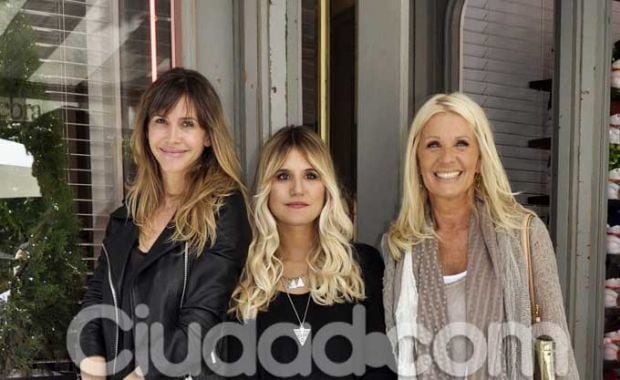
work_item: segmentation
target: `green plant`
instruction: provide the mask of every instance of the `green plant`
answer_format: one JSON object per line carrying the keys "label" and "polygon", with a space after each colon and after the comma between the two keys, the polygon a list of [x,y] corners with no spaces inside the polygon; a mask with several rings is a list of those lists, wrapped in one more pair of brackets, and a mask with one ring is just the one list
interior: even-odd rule
{"label": "green plant", "polygon": [[[66,165],[67,149],[63,139],[63,125],[59,115],[50,111],[31,121],[0,119],[0,138],[22,143],[34,159],[32,173],[39,183],[41,198],[0,199],[0,251],[11,254],[15,253],[20,245],[27,243],[28,256],[21,276],[12,278],[7,282],[12,294],[0,315],[0,371],[3,375],[13,369],[30,370],[35,361],[41,359],[54,360],[66,357],[65,346],[65,334],[68,323],[77,311],[77,305],[83,286],[84,267],[76,244],[79,231],[78,221],[73,212],[72,192],[66,181]],[[34,33],[24,17],[18,13],[0,38],[0,96],[23,99],[45,99],[45,93],[39,85],[28,80],[40,64],[34,41]]]}

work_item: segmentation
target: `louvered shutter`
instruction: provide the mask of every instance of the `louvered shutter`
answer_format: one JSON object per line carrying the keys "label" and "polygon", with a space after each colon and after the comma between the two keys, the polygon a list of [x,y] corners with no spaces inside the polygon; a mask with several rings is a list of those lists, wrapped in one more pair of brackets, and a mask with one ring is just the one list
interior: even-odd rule
{"label": "louvered shutter", "polygon": [[547,216],[548,210],[544,197],[550,194],[550,150],[533,148],[528,145],[549,143],[542,139],[552,135],[549,106],[550,93],[530,88],[530,82],[553,78],[553,0],[468,0],[465,7],[462,28],[462,53],[461,90],[480,103],[487,114],[494,130],[497,147],[503,164],[506,169],[513,191],[523,193],[518,196],[519,201],[538,211],[543,216]]}
{"label": "louvered shutter", "polygon": [[[28,80],[45,85],[46,99],[28,99],[24,101],[41,105],[42,112],[60,111],[63,123],[68,152],[67,178],[74,192],[74,209],[81,222],[80,244],[89,268],[93,269],[110,212],[119,206],[123,197],[130,159],[127,145],[139,96],[150,82],[151,42],[149,19],[149,2],[140,0],[101,1],[92,0],[29,0],[7,2],[0,7],[0,30],[4,31],[17,13],[23,15],[32,27],[41,64]],[[159,71],[169,69],[171,52],[170,1],[157,0],[156,4],[157,66]]]}

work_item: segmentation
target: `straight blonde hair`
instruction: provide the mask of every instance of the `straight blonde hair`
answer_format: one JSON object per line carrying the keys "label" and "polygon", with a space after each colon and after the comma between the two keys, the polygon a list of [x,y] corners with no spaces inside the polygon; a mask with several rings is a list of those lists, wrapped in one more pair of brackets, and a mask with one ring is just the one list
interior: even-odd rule
{"label": "straight blonde hair", "polygon": [[186,175],[187,185],[179,200],[179,205],[174,217],[175,231],[171,240],[187,241],[199,256],[206,246],[216,241],[216,215],[223,202],[223,198],[237,190],[246,193],[240,177],[240,167],[231,136],[230,136],[220,100],[215,90],[206,78],[196,71],[179,68],[175,68],[162,74],[156,81],[151,84],[142,96],[137,111],[131,143],[133,157],[136,167],[135,177],[129,185],[126,203],[130,214],[139,228],[144,228],[155,211],[163,205],[165,195],[160,168],[149,146],[148,133],[149,121],[156,115],[165,115],[181,101],[185,101],[187,107],[192,107],[196,114],[199,126],[207,132],[212,145],[205,148],[202,155]]}
{"label": "straight blonde hair", "polygon": [[404,173],[401,206],[397,219],[389,226],[387,243],[390,253],[396,261],[402,256],[402,252],[425,239],[435,238],[435,232],[426,217],[430,212],[427,192],[420,178],[417,151],[422,130],[427,123],[433,116],[443,113],[451,113],[462,117],[472,129],[476,138],[480,152],[480,179],[476,195],[485,200],[491,219],[497,228],[506,230],[519,228],[524,213],[528,211],[517,202],[512,191],[505,171],[501,163],[494,141],[490,124],[482,108],[469,97],[461,93],[456,92],[451,94],[437,94],[427,101],[416,114],[409,132],[404,160]]}
{"label": "straight blonde hair", "polygon": [[254,319],[259,311],[265,311],[276,295],[278,282],[283,275],[283,265],[279,255],[280,239],[276,221],[268,206],[271,183],[277,171],[281,168],[290,152],[295,149],[302,153],[319,175],[326,190],[326,200],[316,224],[318,240],[315,250],[309,255],[309,287],[312,298],[317,304],[328,305],[364,299],[365,295],[360,267],[354,257],[354,252],[350,242],[353,237],[353,225],[347,213],[337,182],[333,163],[328,149],[315,133],[304,127],[285,127],[275,134],[265,143],[260,156],[256,179],[256,193],[253,199],[253,223],[255,231],[249,250],[248,258],[239,284],[233,293],[231,311],[240,320]]}

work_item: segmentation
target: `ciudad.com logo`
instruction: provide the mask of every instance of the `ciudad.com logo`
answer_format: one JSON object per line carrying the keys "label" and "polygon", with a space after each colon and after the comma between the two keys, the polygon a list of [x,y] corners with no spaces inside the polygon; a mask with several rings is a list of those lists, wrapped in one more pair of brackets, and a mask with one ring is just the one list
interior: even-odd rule
{"label": "ciudad.com logo", "polygon": [[[352,323],[334,322],[326,324],[317,331],[313,330],[304,344],[300,344],[293,331],[300,326],[287,322],[276,323],[270,326],[258,336],[256,322],[223,322],[205,332],[199,323],[190,323],[182,334],[183,347],[179,348],[177,337],[169,337],[176,342],[167,342],[163,325],[159,322],[147,323],[150,308],[143,303],[135,308],[135,321],[122,310],[110,305],[95,305],[84,309],[72,320],[67,333],[67,349],[73,362],[79,366],[86,357],[80,344],[84,330],[90,323],[112,322],[117,327],[113,344],[118,345],[119,335],[131,331],[134,338],[134,351],[113,349],[115,356],[86,370],[94,375],[112,376],[124,370],[132,363],[146,377],[152,370],[164,376],[177,377],[200,374],[206,367],[215,374],[223,376],[256,375],[259,365],[265,371],[276,377],[309,376],[314,366],[324,373],[336,377],[351,375],[361,376],[371,367],[388,367],[400,376],[413,377],[423,374],[435,365],[437,369],[451,376],[462,376],[484,370],[490,377],[501,376],[506,370],[505,346],[511,344],[519,347],[516,353],[522,376],[533,375],[533,340],[540,335],[553,339],[555,347],[555,371],[558,376],[568,375],[569,358],[572,353],[569,338],[559,325],[549,322],[539,323],[532,327],[513,322],[490,323],[486,334],[472,324],[461,322],[447,324],[435,335],[421,324],[401,324],[387,332],[367,332],[365,306],[357,305],[353,308]],[[272,346],[280,337],[296,341],[298,350],[293,360],[283,363],[273,356]],[[335,361],[328,357],[326,349],[329,340],[336,337],[345,338],[352,348],[349,358],[343,361]],[[399,347],[406,346],[407,342],[413,342],[414,352],[410,357],[395,354]],[[225,351],[232,338],[240,348],[233,359]],[[178,350],[184,354],[182,360],[174,362],[168,358],[177,355],[169,350]],[[454,354],[454,347],[460,342],[465,358]]]}

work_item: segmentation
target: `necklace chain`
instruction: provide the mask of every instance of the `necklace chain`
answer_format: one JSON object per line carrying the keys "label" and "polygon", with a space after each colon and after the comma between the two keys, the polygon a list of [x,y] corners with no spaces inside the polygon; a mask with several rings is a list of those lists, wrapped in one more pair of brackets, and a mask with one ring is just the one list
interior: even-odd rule
{"label": "necklace chain", "polygon": [[302,278],[308,275],[308,271],[305,272],[299,275],[290,277],[286,276],[283,273],[280,277],[288,281],[292,280],[296,280],[297,279]]}
{"label": "necklace chain", "polygon": [[289,301],[292,307],[296,317],[299,323],[300,327],[303,327],[303,323],[305,323],[310,302],[311,296],[310,292],[309,294],[308,292],[308,297],[303,317],[303,319],[300,319],[299,315],[290,295],[288,291],[285,291]]}

